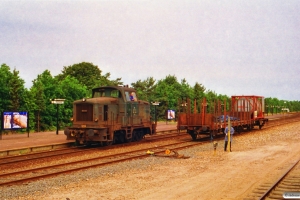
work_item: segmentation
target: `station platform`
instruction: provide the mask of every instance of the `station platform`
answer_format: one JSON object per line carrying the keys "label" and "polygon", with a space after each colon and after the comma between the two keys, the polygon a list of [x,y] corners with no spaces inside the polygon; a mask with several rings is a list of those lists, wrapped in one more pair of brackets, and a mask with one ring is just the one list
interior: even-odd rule
{"label": "station platform", "polygon": [[29,133],[29,137],[28,138],[28,133],[18,134],[10,134],[6,135],[2,133],[2,138],[0,141],[0,151],[8,150],[13,149],[17,149],[30,147],[37,146],[42,146],[52,144],[67,143],[72,142],[67,140],[66,141],[66,136],[63,131],[59,131],[57,136],[56,131],[52,131],[54,132],[47,132]]}

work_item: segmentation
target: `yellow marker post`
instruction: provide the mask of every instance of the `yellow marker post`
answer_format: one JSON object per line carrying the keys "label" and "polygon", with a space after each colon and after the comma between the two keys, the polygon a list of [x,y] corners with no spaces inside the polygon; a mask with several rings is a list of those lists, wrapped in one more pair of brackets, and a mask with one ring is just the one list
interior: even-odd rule
{"label": "yellow marker post", "polygon": [[214,151],[214,155],[216,155],[216,149],[218,145],[218,143],[217,142],[213,142]]}
{"label": "yellow marker post", "polygon": [[230,118],[228,115],[228,130],[227,134],[228,138],[228,142],[227,146],[228,148],[228,152],[230,152],[231,148],[231,142],[230,144],[231,139],[230,135],[231,136],[230,134],[231,130]]}

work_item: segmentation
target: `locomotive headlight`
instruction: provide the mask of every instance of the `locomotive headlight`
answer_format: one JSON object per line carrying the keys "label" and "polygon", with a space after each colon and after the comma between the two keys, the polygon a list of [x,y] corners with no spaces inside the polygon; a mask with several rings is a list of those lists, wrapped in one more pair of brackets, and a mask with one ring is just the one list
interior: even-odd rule
{"label": "locomotive headlight", "polygon": [[84,98],[81,100],[84,102],[87,100]]}
{"label": "locomotive headlight", "polygon": [[95,118],[94,121],[97,122],[98,122],[98,118]]}
{"label": "locomotive headlight", "polygon": [[69,121],[73,122],[74,121],[73,117],[69,119],[71,120]]}

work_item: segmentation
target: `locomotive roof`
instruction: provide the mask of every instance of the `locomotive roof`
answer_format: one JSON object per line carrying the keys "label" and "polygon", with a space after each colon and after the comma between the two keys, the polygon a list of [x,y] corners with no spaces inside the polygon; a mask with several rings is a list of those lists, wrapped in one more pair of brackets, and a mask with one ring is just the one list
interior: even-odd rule
{"label": "locomotive roof", "polygon": [[93,91],[95,90],[102,89],[116,89],[122,91],[135,91],[133,92],[137,91],[133,88],[131,88],[127,86],[100,86],[102,87],[94,88]]}

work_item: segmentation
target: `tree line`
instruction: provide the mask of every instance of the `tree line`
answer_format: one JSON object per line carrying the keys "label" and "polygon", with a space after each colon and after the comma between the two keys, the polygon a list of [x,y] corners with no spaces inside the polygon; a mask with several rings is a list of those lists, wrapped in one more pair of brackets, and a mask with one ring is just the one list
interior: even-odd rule
{"label": "tree line", "polygon": [[[67,126],[71,125],[70,117],[72,117],[73,101],[87,97],[91,97],[91,90],[96,87],[109,85],[114,86],[123,85],[121,78],[113,79],[110,78],[110,73],[103,74],[99,67],[92,63],[84,62],[68,66],[64,66],[60,74],[56,76],[52,76],[50,71],[46,70],[40,74],[32,81],[32,85],[30,89],[25,88],[25,82],[20,76],[19,72],[15,69],[11,70],[8,65],[2,64],[0,68],[0,111],[29,111],[29,130],[38,132],[56,130],[57,108],[50,100],[58,98],[65,99],[64,104],[60,105],[58,110],[59,122],[59,127],[62,129]],[[197,82],[192,87],[184,78],[180,81],[173,75],[167,75],[164,79],[156,80],[152,77],[149,77],[145,80],[138,80],[130,85],[136,89],[139,99],[150,102],[160,102],[160,105],[156,107],[157,118],[160,120],[165,119],[165,112],[169,109],[177,111],[181,108],[178,107],[179,102],[186,102],[187,99],[198,100],[206,98],[207,102],[221,101],[230,103],[230,97],[220,94],[216,94],[214,91],[208,90],[201,84]],[[291,111],[300,111],[300,101],[287,101],[269,97],[265,99],[266,112],[272,114],[281,112],[283,108],[287,108]],[[153,114],[155,108],[151,108]]]}

